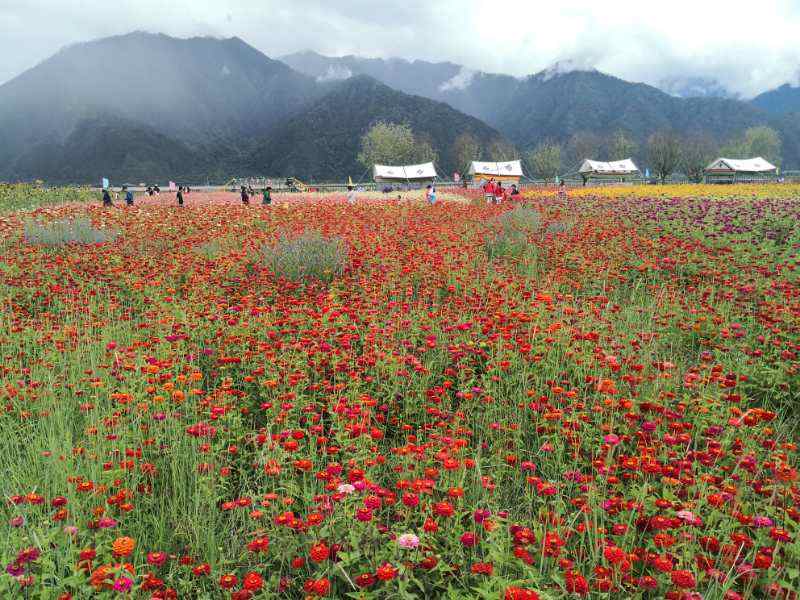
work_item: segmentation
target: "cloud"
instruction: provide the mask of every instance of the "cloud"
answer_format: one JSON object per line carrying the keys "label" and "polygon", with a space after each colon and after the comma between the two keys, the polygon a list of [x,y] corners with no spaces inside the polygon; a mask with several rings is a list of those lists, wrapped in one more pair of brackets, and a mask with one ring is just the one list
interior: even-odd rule
{"label": "cloud", "polygon": [[353,74],[349,68],[337,65],[330,65],[325,73],[317,77],[317,81],[323,82],[349,79]]}
{"label": "cloud", "polygon": [[761,0],[755,8],[727,0],[669,0],[617,0],[612,3],[583,0],[565,0],[550,3],[528,0],[507,0],[501,4],[475,0],[384,0],[378,4],[371,0],[294,0],[290,4],[281,0],[171,0],[123,0],[113,3],[97,0],[0,0],[0,82],[8,79],[48,57],[64,45],[139,29],[184,37],[193,35],[238,36],[273,57],[309,48],[332,55],[351,54],[456,62],[467,68],[522,76],[541,71],[559,61],[570,61],[584,68],[595,68],[626,79],[656,84],[663,79],[694,77],[717,80],[735,93],[750,96],[788,81],[797,82],[800,65],[800,46],[795,42],[800,28],[800,4],[795,0]]}
{"label": "cloud", "polygon": [[469,86],[477,73],[476,71],[465,67],[462,67],[459,72],[450,79],[443,83],[438,89],[443,92],[454,90],[464,90]]}

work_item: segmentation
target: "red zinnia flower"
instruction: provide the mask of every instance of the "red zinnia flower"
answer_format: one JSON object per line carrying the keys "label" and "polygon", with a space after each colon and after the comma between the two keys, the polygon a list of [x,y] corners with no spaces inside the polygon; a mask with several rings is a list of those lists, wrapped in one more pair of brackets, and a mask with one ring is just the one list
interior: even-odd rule
{"label": "red zinnia flower", "polygon": [[692,589],[695,587],[696,583],[694,575],[689,570],[676,570],[671,572],[671,580],[673,584],[679,587],[687,589]]}

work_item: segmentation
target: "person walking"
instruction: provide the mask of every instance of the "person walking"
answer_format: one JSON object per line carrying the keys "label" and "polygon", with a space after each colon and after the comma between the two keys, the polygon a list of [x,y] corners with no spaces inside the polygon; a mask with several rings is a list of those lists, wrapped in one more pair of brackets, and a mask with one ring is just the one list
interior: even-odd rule
{"label": "person walking", "polygon": [[245,186],[241,186],[241,201],[243,205],[249,205],[249,195],[247,190]]}
{"label": "person walking", "polygon": [[356,200],[356,192],[353,185],[348,185],[347,190],[348,188],[347,199],[348,203],[353,204],[355,204]]}
{"label": "person walking", "polygon": [[130,207],[133,206],[134,202],[134,196],[133,192],[126,186],[123,186],[122,190],[125,192],[125,200],[126,206]]}
{"label": "person walking", "polygon": [[271,205],[271,190],[272,190],[271,186],[268,186],[262,190],[262,205],[266,206]]}
{"label": "person walking", "polygon": [[104,187],[102,194],[102,202],[104,207],[109,207],[113,206],[113,204],[111,196],[108,189]]}
{"label": "person walking", "polygon": [[178,206],[180,207],[184,206],[184,196],[183,187],[179,186],[176,197]]}
{"label": "person walking", "polygon": [[502,185],[502,182],[498,182],[495,188],[495,193],[494,191],[495,199],[495,204],[500,204],[503,202],[505,195],[505,190]]}

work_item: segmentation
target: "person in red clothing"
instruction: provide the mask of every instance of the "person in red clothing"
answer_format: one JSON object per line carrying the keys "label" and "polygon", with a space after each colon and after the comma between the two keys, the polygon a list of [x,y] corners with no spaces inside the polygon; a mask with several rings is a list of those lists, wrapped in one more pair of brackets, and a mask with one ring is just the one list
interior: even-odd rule
{"label": "person in red clothing", "polygon": [[495,195],[495,204],[499,204],[503,203],[506,199],[506,189],[502,185],[502,181],[500,181],[496,184],[494,193]]}
{"label": "person in red clothing", "polygon": [[493,203],[495,196],[496,187],[493,177],[483,186],[484,196],[488,203]]}

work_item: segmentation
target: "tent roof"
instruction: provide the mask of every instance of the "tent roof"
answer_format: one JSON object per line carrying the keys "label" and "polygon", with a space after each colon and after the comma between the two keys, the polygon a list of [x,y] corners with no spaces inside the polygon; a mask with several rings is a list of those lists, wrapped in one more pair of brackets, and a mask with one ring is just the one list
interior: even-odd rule
{"label": "tent roof", "polygon": [[640,171],[635,164],[632,159],[627,159],[618,161],[606,162],[597,161],[586,159],[580,168],[579,173],[617,174],[632,174]]}
{"label": "tent roof", "polygon": [[743,172],[756,173],[776,171],[777,167],[761,157],[747,159],[737,159],[719,158],[710,164],[705,171],[722,171]]}
{"label": "tent roof", "polygon": [[432,179],[438,177],[433,162],[423,164],[400,166],[374,165],[374,179],[395,179],[399,180]]}
{"label": "tent roof", "polygon": [[523,177],[522,167],[520,159],[515,161],[497,162],[472,162],[469,171],[469,175],[483,175],[509,177]]}

